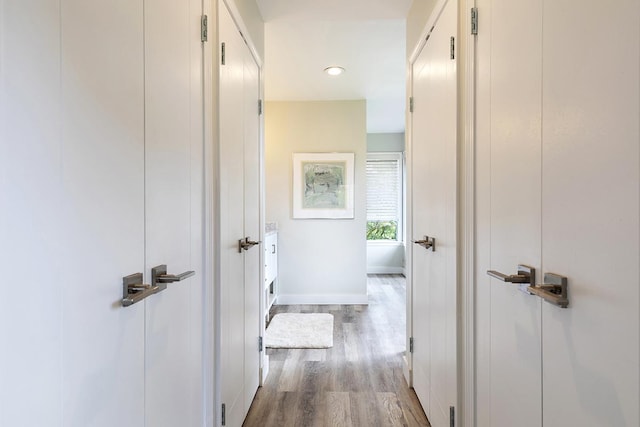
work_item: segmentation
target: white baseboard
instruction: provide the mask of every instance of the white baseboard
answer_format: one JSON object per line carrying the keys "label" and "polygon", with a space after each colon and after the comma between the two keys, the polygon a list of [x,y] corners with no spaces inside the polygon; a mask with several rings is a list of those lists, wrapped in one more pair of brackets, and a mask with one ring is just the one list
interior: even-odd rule
{"label": "white baseboard", "polygon": [[368,305],[368,296],[365,294],[318,294],[314,295],[304,294],[278,294],[275,304],[280,305]]}
{"label": "white baseboard", "polygon": [[367,266],[367,274],[404,274],[404,269],[403,267],[381,266]]}

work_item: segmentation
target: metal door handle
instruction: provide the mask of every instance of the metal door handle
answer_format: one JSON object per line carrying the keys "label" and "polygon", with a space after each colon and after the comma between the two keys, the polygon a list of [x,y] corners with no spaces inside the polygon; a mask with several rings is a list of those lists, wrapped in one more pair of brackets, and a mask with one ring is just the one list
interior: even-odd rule
{"label": "metal door handle", "polygon": [[240,254],[244,250],[246,251],[252,247],[261,243],[261,241],[252,241],[251,242],[250,237],[245,237],[244,239],[240,239],[238,245],[238,251]]}
{"label": "metal door handle", "polygon": [[559,275],[552,273],[545,273],[544,278],[544,284],[538,285],[533,284],[526,289],[533,295],[536,295],[542,298],[546,301],[562,308],[567,308],[569,304],[568,293],[568,279],[564,276]]}
{"label": "metal door handle", "polygon": [[143,284],[143,277],[142,273],[136,273],[123,277],[123,291],[122,306],[127,307],[140,301],[149,296],[159,292],[160,287],[156,285]]}
{"label": "metal door handle", "polygon": [[500,280],[504,282],[520,284],[518,283],[528,283],[532,286],[536,285],[535,284],[535,268],[531,267],[527,265],[518,265],[517,271],[517,275],[506,275],[500,272],[492,270],[488,270],[487,273],[490,276]]}
{"label": "metal door handle", "polygon": [[435,252],[436,244],[436,240],[434,237],[430,237],[425,235],[423,240],[413,240],[412,242],[419,245],[424,247],[426,249]]}
{"label": "metal door handle", "polygon": [[163,264],[152,268],[151,272],[152,274],[152,281],[153,285],[157,285],[159,287],[159,291],[166,289],[166,283],[172,283],[177,281],[181,281],[187,278],[195,275],[195,271],[187,271],[178,275],[167,274],[167,265]]}

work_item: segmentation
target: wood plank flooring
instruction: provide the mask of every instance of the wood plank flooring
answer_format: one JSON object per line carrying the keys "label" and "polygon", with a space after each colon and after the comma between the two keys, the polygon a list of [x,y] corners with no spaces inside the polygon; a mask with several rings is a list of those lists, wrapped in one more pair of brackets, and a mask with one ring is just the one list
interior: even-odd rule
{"label": "wood plank flooring", "polygon": [[405,349],[405,296],[404,277],[397,275],[372,275],[368,277],[369,305],[320,305],[274,306],[270,315],[284,312],[317,313],[330,313],[334,315],[334,346],[329,349],[266,349],[270,359],[270,371],[265,384],[258,391],[244,423],[246,427],[261,426],[294,427],[321,426],[333,427],[414,426],[430,426],[413,390],[409,389],[402,373],[403,354]]}

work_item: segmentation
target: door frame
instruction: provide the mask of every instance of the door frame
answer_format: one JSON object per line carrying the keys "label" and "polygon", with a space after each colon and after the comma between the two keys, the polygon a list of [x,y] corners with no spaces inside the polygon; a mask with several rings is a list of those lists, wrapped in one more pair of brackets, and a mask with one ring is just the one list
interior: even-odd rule
{"label": "door frame", "polygon": [[475,310],[476,280],[475,274],[476,246],[476,172],[475,168],[476,134],[476,36],[471,34],[471,10],[476,7],[476,0],[459,0],[458,47],[459,56],[458,69],[458,122],[459,148],[459,216],[458,223],[460,240],[459,245],[459,308],[460,320],[458,326],[458,382],[458,402],[460,410],[460,425],[467,427],[476,426],[476,403]]}
{"label": "door frame", "polygon": [[[458,375],[457,420],[456,425],[468,427],[475,426],[475,292],[475,237],[476,233],[475,174],[475,152],[476,148],[475,129],[476,38],[471,32],[471,9],[476,7],[476,0],[438,0],[423,28],[419,39],[408,58],[407,75],[407,99],[406,108],[409,112],[409,98],[413,96],[413,66],[425,44],[428,36],[448,1],[458,1],[458,22],[456,50],[458,55],[457,62],[458,98],[457,103],[458,117],[457,121],[458,149],[458,260],[458,314],[459,318],[457,335]],[[413,116],[410,112],[407,116],[405,138],[407,158],[407,200],[406,223],[407,243],[409,243],[413,234],[412,221],[413,206],[412,193],[412,139]],[[406,345],[409,350],[409,341],[413,334],[413,301],[412,258],[410,246],[406,245],[406,253],[407,289],[406,293],[407,309],[407,328]],[[403,373],[409,385],[413,387],[413,360],[410,352],[406,352],[403,367]]]}
{"label": "door frame", "polygon": [[[218,271],[219,259],[219,244],[215,243],[220,225],[218,216],[220,195],[216,166],[219,161],[218,155],[219,143],[219,130],[216,105],[218,81],[219,82],[217,66],[219,62],[218,52],[211,47],[217,45],[217,31],[210,31],[206,42],[202,43],[203,55],[203,82],[204,170],[204,209],[203,240],[204,250],[203,271],[204,279],[203,302],[204,309],[203,318],[203,381],[204,420],[207,427],[214,427],[220,418],[217,404],[220,400],[219,373],[216,350],[220,348],[218,331],[219,317],[216,305],[219,305],[219,275]],[[217,22],[217,0],[203,0],[202,10],[209,22]]]}

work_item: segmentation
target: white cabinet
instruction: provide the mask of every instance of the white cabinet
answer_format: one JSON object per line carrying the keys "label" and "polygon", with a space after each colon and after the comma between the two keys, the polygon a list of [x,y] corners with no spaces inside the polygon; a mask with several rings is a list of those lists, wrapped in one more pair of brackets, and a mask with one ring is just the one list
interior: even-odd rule
{"label": "white cabinet", "polygon": [[268,320],[269,315],[269,311],[276,298],[277,292],[277,279],[278,271],[277,252],[278,254],[277,232],[270,232],[265,235],[265,240],[264,248],[265,254],[264,258],[265,262],[264,287],[264,293],[265,315]]}

